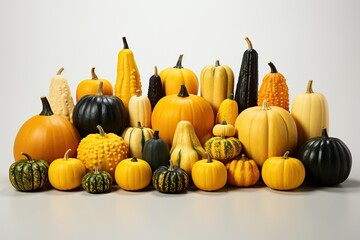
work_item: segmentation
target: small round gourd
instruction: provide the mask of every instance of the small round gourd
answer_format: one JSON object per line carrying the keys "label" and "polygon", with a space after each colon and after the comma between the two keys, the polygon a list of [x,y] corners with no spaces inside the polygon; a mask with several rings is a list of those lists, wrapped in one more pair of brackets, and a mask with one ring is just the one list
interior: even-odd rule
{"label": "small round gourd", "polygon": [[82,179],[82,186],[84,190],[90,193],[101,193],[108,192],[111,187],[113,180],[111,176],[108,172],[104,171],[100,171],[97,167],[95,170],[87,173],[86,174]]}
{"label": "small round gourd", "polygon": [[143,148],[142,156],[144,160],[148,162],[153,172],[159,167],[161,166],[165,166],[168,164],[170,157],[170,152],[168,144],[160,138],[159,137],[159,131],[155,129],[154,133],[153,138],[146,141]]}
{"label": "small round gourd", "polygon": [[226,138],[223,136],[221,137],[213,137],[208,140],[205,144],[205,151],[211,154],[212,157],[217,160],[224,162],[226,162],[235,157],[239,155],[242,149],[242,147],[241,143],[238,139],[234,137],[230,137]]}
{"label": "small round gourd", "polygon": [[255,161],[251,159],[247,159],[244,154],[242,154],[240,159],[234,159],[229,162],[226,164],[227,172],[227,176],[228,176],[227,180],[230,185],[238,187],[246,187],[251,186],[257,183],[260,177],[260,172],[256,162]]}
{"label": "small round gourd", "polygon": [[214,136],[219,137],[223,136],[228,137],[232,137],[236,135],[236,129],[232,124],[228,124],[225,119],[224,121],[221,122],[221,124],[217,124],[214,126],[212,131]]}

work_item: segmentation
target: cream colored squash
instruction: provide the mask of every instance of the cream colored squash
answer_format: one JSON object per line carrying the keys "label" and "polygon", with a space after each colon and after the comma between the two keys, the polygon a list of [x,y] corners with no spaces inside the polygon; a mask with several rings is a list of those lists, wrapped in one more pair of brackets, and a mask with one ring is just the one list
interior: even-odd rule
{"label": "cream colored squash", "polygon": [[146,128],[142,126],[140,122],[139,121],[137,127],[129,127],[125,129],[121,136],[129,147],[129,157],[134,157],[142,159],[142,151],[146,141],[153,138],[154,131],[150,128]]}
{"label": "cream colored squash", "polygon": [[141,91],[137,90],[135,95],[130,98],[128,112],[129,110],[129,117],[130,127],[134,127],[138,126],[138,122],[140,122],[142,127],[150,128],[151,126],[151,116],[152,112],[151,105],[150,101],[148,97],[141,94]]}

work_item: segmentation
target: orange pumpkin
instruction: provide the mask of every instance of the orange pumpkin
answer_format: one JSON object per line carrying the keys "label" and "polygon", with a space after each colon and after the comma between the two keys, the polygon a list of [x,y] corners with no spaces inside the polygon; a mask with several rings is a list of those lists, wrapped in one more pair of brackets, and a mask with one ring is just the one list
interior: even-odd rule
{"label": "orange pumpkin", "polygon": [[203,98],[199,96],[191,94],[188,94],[186,86],[182,84],[179,94],[175,94],[163,97],[156,105],[153,111],[151,120],[153,129],[158,130],[161,134],[161,138],[171,146],[177,124],[182,120],[186,120],[192,123],[196,134],[202,145],[212,136],[212,129],[214,125],[214,114],[211,105]]}
{"label": "orange pumpkin", "polygon": [[[15,139],[13,151],[15,160],[19,160],[23,158],[21,152],[25,152],[32,156],[33,158],[46,160],[49,164],[54,160],[63,157],[65,152],[69,149],[77,149],[80,139],[80,135],[72,123],[62,116],[53,114],[49,103],[46,97],[44,95],[41,99],[43,108],[41,113],[30,118],[20,128]],[[78,152],[74,151],[68,157],[76,157],[77,153]]]}

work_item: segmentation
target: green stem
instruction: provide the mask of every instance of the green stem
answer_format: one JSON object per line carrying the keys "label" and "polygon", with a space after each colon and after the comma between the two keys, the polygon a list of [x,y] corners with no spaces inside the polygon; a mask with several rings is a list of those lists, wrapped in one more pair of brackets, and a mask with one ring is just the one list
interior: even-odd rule
{"label": "green stem", "polygon": [[288,159],[290,152],[291,151],[286,151],[283,156],[283,159]]}
{"label": "green stem", "polygon": [[176,68],[183,68],[182,63],[183,54],[182,53],[179,57],[177,62],[175,66],[173,67]]}
{"label": "green stem", "polygon": [[65,152],[63,159],[66,160],[68,160],[68,157],[69,153],[73,150],[69,149]]}
{"label": "green stem", "polygon": [[27,161],[33,161],[32,157],[28,154],[24,152],[21,152],[21,154],[25,156],[27,159]]}
{"label": "green stem", "polygon": [[207,152],[205,152],[207,156],[207,163],[212,163],[213,161],[211,157],[211,154]]}
{"label": "green stem", "polygon": [[215,65],[215,67],[219,67],[220,65],[219,60],[216,60]]}
{"label": "green stem", "polygon": [[105,135],[104,129],[99,125],[97,125],[97,127],[99,131],[99,135],[102,137],[106,136]]}

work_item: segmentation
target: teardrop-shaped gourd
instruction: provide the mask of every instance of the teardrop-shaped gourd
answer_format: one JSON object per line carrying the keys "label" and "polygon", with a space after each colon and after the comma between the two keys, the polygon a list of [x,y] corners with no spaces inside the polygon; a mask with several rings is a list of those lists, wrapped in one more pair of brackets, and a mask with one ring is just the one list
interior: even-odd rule
{"label": "teardrop-shaped gourd", "polygon": [[168,164],[170,157],[170,150],[168,145],[165,141],[160,138],[159,137],[159,131],[155,129],[153,136],[153,138],[146,141],[143,148],[142,155],[142,159],[143,159],[149,163],[153,172],[158,168],[161,166],[165,166]]}
{"label": "teardrop-shaped gourd", "polygon": [[49,88],[49,94],[48,99],[52,110],[54,114],[58,115],[63,116],[67,119],[72,122],[72,118],[74,106],[74,103],[70,88],[67,79],[63,76],[61,75],[64,68],[61,68],[57,73],[51,80]]}
{"label": "teardrop-shaped gourd", "polygon": [[148,97],[150,101],[152,110],[153,110],[156,104],[161,98],[165,96],[160,76],[158,74],[158,70],[156,66],[154,68],[154,74],[150,77],[149,81],[148,92]]}
{"label": "teardrop-shaped gourd", "polygon": [[238,115],[238,105],[236,101],[235,101],[233,97],[233,93],[229,94],[228,98],[222,101],[218,110],[216,117],[216,124],[220,124],[225,120],[228,124],[235,125],[235,122]]}
{"label": "teardrop-shaped gourd", "polygon": [[138,122],[140,122],[142,127],[149,128],[151,127],[151,116],[152,112],[151,105],[149,98],[147,96],[143,96],[139,90],[137,90],[135,95],[130,98],[129,103],[129,109],[128,107],[129,117],[130,127],[134,127],[138,126]]}

